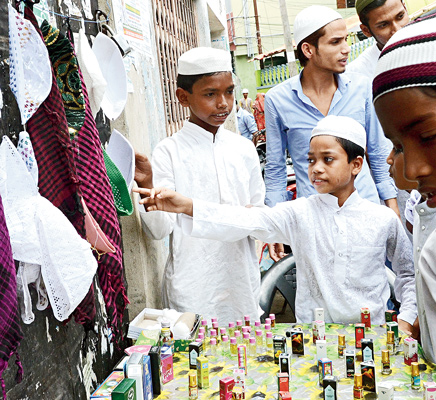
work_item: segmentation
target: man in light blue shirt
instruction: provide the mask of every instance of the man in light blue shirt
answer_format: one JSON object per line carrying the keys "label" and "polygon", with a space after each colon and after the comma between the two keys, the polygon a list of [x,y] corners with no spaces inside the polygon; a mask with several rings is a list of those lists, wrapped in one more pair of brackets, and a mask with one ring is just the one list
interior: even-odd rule
{"label": "man in light blue shirt", "polygon": [[237,113],[236,113],[238,125],[238,129],[241,135],[241,136],[245,137],[250,140],[252,140],[254,134],[258,131],[256,122],[255,121],[254,116],[247,111],[240,107],[236,101]]}
{"label": "man in light blue shirt", "polygon": [[[287,149],[292,159],[297,181],[297,196],[306,197],[316,193],[307,176],[308,165],[307,158],[311,133],[318,121],[329,115],[349,116],[362,124],[367,134],[367,153],[371,167],[371,172],[366,161],[356,180],[355,184],[360,196],[377,203],[382,199],[399,214],[396,198],[397,189],[389,175],[386,159],[392,147],[389,141],[385,138],[372,105],[371,82],[365,77],[358,74],[343,74],[350,49],[346,41],[348,33],[345,23],[339,13],[327,7],[321,6],[311,6],[300,12],[294,20],[294,38],[297,45],[297,55],[304,68],[302,72],[270,90],[265,97],[265,111],[267,142],[267,161],[265,169],[266,197],[266,205],[273,206],[279,202],[287,201],[285,153]],[[276,260],[282,256],[282,247],[270,248],[271,257]]]}

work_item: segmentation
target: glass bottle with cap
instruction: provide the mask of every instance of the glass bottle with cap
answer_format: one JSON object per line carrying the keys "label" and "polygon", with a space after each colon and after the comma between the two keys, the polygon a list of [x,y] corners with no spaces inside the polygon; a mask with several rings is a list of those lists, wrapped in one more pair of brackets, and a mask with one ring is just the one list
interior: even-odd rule
{"label": "glass bottle with cap", "polygon": [[212,356],[216,356],[217,354],[217,339],[215,338],[211,338],[210,341],[209,345],[210,347],[209,354]]}
{"label": "glass bottle with cap", "polygon": [[237,339],[235,337],[231,337],[233,338],[230,338],[230,352],[232,356],[236,356],[237,354]]}
{"label": "glass bottle with cap", "polygon": [[171,347],[171,350],[174,355],[174,339],[173,334],[170,329],[170,321],[165,319],[161,321],[161,329],[162,345],[167,345]]}
{"label": "glass bottle with cap", "polygon": [[231,338],[232,337],[234,336],[235,328],[235,323],[233,322],[229,322],[228,328],[229,326],[228,333]]}
{"label": "glass bottle with cap", "polygon": [[229,353],[230,351],[230,343],[229,336],[225,335],[223,335],[221,343],[221,347],[223,352],[225,353]]}
{"label": "glass bottle with cap", "polygon": [[353,399],[358,400],[364,399],[363,398],[363,381],[361,373],[355,373],[354,378],[353,397]]}
{"label": "glass bottle with cap", "polygon": [[197,377],[197,373],[193,371],[190,371],[188,377],[189,375],[189,400],[197,400],[198,398],[198,394]]}
{"label": "glass bottle with cap", "polygon": [[387,341],[386,345],[387,349],[388,350],[390,355],[394,355],[395,353],[395,336],[394,331],[387,331]]}
{"label": "glass bottle with cap", "polygon": [[269,317],[271,321],[270,322],[271,327],[274,328],[275,326],[275,314],[270,314]]}
{"label": "glass bottle with cap", "polygon": [[257,356],[256,345],[256,338],[254,337],[250,337],[249,340],[249,356],[251,357],[255,357]]}
{"label": "glass bottle with cap", "polygon": [[345,335],[343,334],[339,334],[338,337],[338,357],[340,358],[344,358],[344,352],[346,349]]}
{"label": "glass bottle with cap", "polygon": [[411,365],[411,388],[414,390],[419,390],[421,386],[420,372],[419,368],[419,364],[416,362],[412,362]]}
{"label": "glass bottle with cap", "polygon": [[388,375],[392,373],[392,369],[390,367],[390,361],[389,350],[383,350],[381,351],[382,365],[382,369],[381,373],[384,375]]}
{"label": "glass bottle with cap", "polygon": [[273,352],[273,336],[272,332],[268,331],[267,333],[266,331],[266,344],[267,352],[271,355]]}

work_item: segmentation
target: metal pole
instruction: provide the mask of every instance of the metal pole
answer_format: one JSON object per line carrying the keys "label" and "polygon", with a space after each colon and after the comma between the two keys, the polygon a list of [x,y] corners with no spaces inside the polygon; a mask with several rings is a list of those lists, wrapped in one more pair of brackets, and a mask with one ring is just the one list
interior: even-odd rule
{"label": "metal pole", "polygon": [[[254,11],[254,15],[256,27],[256,35],[257,39],[258,51],[259,55],[263,53],[261,42],[260,28],[258,12],[257,5],[257,0],[253,0]],[[262,69],[264,68],[264,64],[263,60],[264,59],[260,60],[260,68]]]}
{"label": "metal pole", "polygon": [[284,36],[288,65],[290,76],[298,75],[298,69],[295,62],[295,57],[294,50],[292,42],[292,36],[290,28],[287,10],[286,5],[286,0],[279,0],[281,17],[284,31]]}

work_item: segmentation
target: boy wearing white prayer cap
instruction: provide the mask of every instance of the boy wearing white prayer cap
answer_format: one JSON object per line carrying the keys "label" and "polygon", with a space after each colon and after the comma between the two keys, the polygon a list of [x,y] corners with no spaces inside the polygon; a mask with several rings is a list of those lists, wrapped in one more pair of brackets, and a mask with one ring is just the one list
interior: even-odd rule
{"label": "boy wearing white prayer cap", "polygon": [[297,322],[311,323],[313,308],[324,308],[326,322],[353,323],[360,320],[360,307],[369,307],[373,324],[384,324],[386,306],[390,293],[384,262],[387,257],[391,262],[396,275],[395,292],[401,306],[399,317],[399,327],[404,331],[410,331],[417,314],[411,244],[396,214],[387,207],[375,204],[360,197],[354,185],[355,179],[361,171],[366,143],[366,133],[362,126],[351,118],[339,116],[327,116],[312,130],[308,154],[308,177],[318,194],[288,202],[281,203],[272,208],[253,207],[249,208],[212,203],[196,198],[192,200],[164,187],[142,192],[149,197],[141,200],[149,210],[162,210],[187,214],[183,221],[184,232],[194,236],[218,240],[235,241],[248,236],[267,242],[277,241],[291,245],[297,267],[297,287],[295,311]]}
{"label": "boy wearing white prayer cap", "polygon": [[[297,57],[304,68],[301,73],[270,89],[265,98],[265,115],[267,139],[267,163],[265,168],[266,204],[270,206],[289,200],[286,188],[286,149],[291,156],[296,176],[297,197],[307,197],[317,192],[307,176],[307,155],[312,130],[326,115],[348,116],[359,122],[366,132],[366,151],[369,163],[364,158],[362,170],[356,180],[355,185],[362,197],[379,204],[381,199],[399,215],[396,199],[397,191],[394,183],[389,174],[386,160],[391,148],[389,141],[385,138],[372,105],[371,82],[360,74],[344,74],[350,49],[346,41],[348,33],[345,23],[340,14],[328,7],[315,5],[302,10],[296,17],[294,23],[294,37],[297,44]],[[271,257],[275,259],[279,258],[283,248],[280,244],[269,245]]]}
{"label": "boy wearing white prayer cap", "polygon": [[[238,205],[263,205],[265,191],[257,153],[252,143],[241,136],[227,130],[223,126],[235,103],[230,52],[201,46],[183,53],[178,61],[177,90],[175,94],[183,107],[189,108],[190,113],[181,130],[160,142],[154,150],[152,160],[152,175],[149,160],[137,154],[137,172],[135,177],[140,187],[166,186],[182,194],[211,202]],[[161,239],[170,234],[170,250],[163,277],[163,305],[181,312],[196,312],[209,321],[213,317],[217,317],[221,326],[248,315],[254,320],[259,318],[260,272],[253,239],[247,237],[233,243],[214,240],[193,238],[183,233],[180,223],[181,217],[173,214],[141,212],[144,232],[153,239]]]}

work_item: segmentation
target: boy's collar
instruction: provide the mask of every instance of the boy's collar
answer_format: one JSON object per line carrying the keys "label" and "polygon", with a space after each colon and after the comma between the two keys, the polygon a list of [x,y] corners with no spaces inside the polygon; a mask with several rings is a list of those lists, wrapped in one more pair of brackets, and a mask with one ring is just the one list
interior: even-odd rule
{"label": "boy's collar", "polygon": [[[203,137],[209,140],[213,140],[214,134],[210,132],[196,124],[189,121],[190,120],[185,120],[183,126],[183,128],[189,131],[194,133],[199,137]],[[224,129],[223,125],[221,125],[215,135],[215,138],[217,138],[220,132]]]}
{"label": "boy's collar", "polygon": [[328,193],[318,195],[323,202],[329,206],[338,210],[350,205],[360,202],[361,198],[356,188],[350,196],[349,196],[345,202],[342,207],[339,207],[338,202],[338,198]]}

